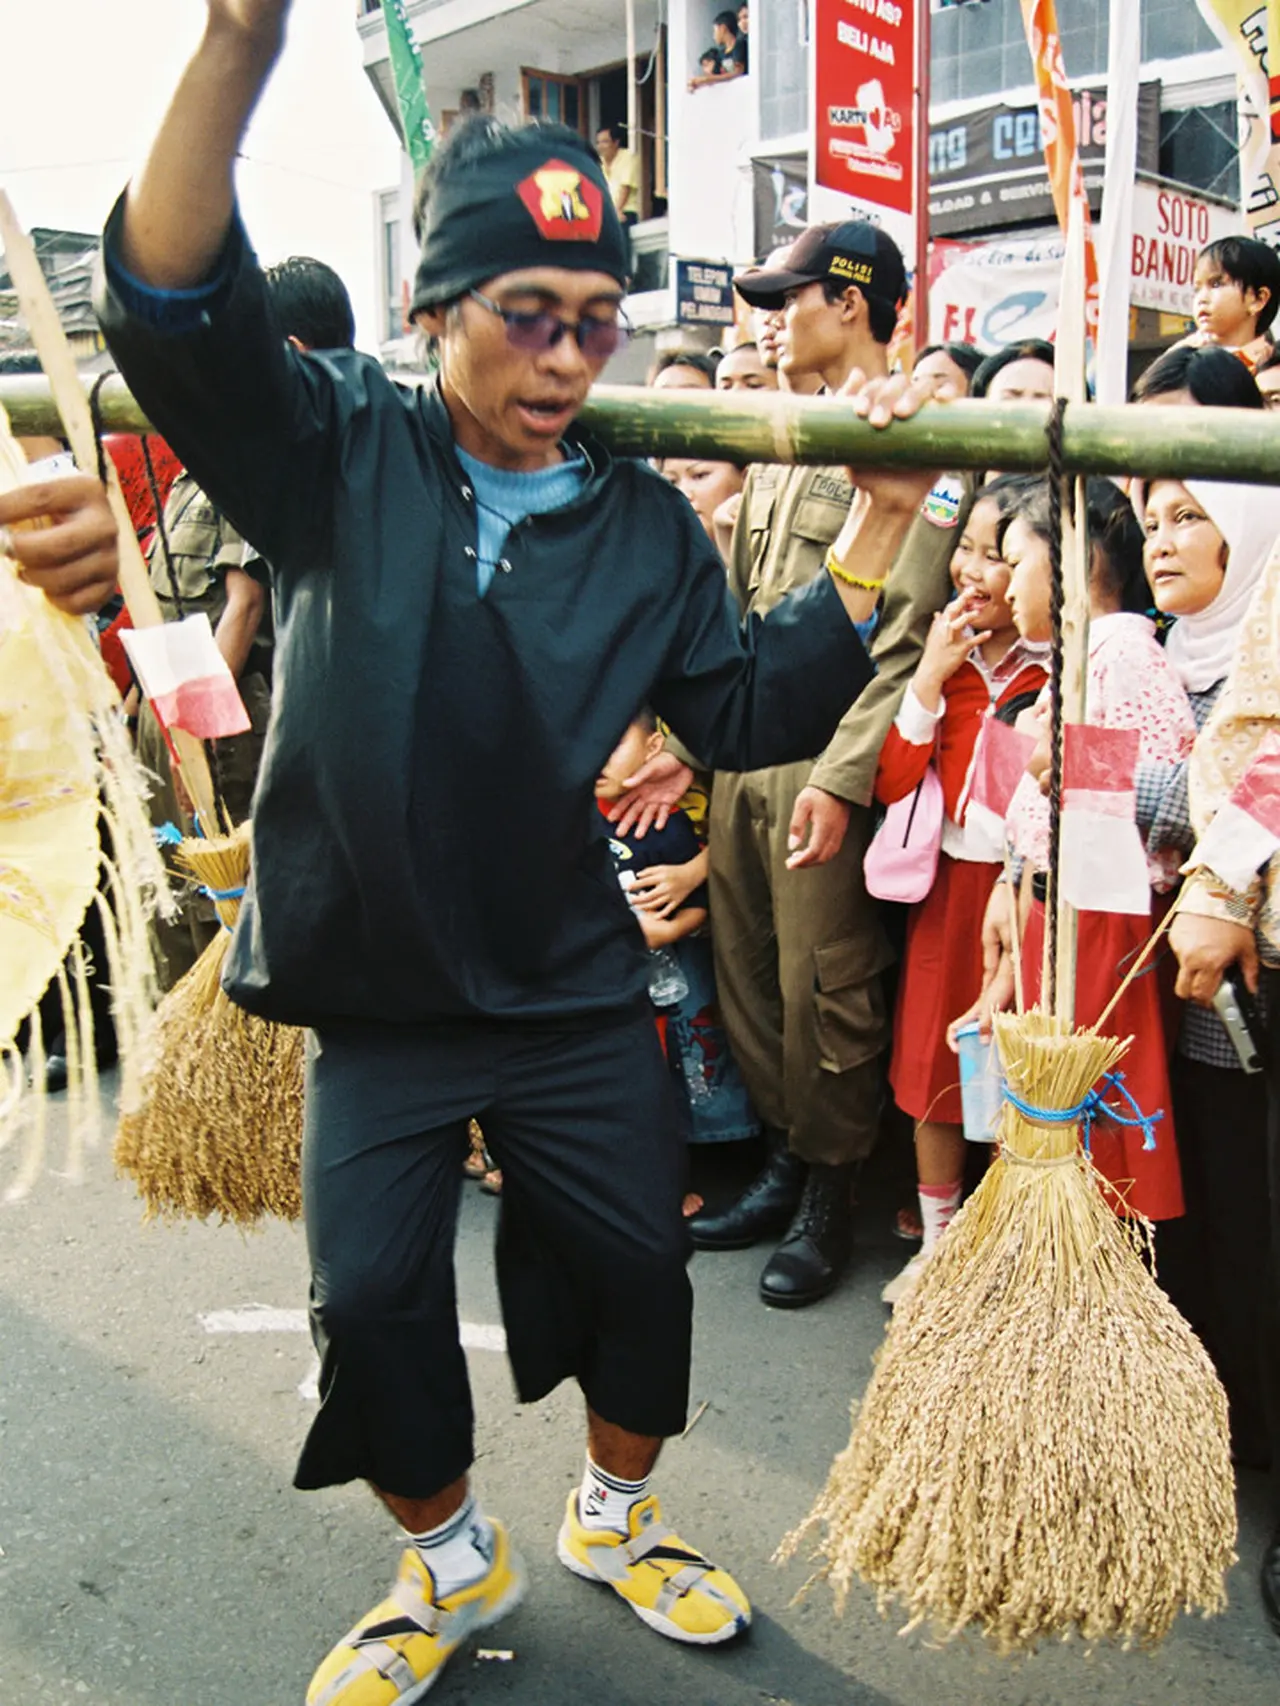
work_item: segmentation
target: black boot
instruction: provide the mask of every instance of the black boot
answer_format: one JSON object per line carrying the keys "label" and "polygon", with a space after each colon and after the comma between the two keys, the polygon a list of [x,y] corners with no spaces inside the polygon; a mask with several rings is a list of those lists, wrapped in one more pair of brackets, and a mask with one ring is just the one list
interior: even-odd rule
{"label": "black boot", "polygon": [[805,1164],[790,1152],[785,1134],[771,1131],[768,1135],[769,1151],[765,1166],[734,1204],[717,1214],[701,1212],[691,1218],[689,1225],[694,1248],[706,1250],[735,1250],[749,1247],[768,1234],[783,1230],[800,1200],[805,1178]]}
{"label": "black boot", "polygon": [[851,1200],[854,1164],[811,1164],[802,1198],[785,1237],[761,1274],[760,1291],[764,1303],[775,1307],[798,1308],[821,1299],[835,1287],[849,1258],[851,1241]]}
{"label": "black boot", "polygon": [[1280,1527],[1277,1527],[1264,1553],[1260,1573],[1260,1584],[1264,1611],[1274,1632],[1280,1637]]}

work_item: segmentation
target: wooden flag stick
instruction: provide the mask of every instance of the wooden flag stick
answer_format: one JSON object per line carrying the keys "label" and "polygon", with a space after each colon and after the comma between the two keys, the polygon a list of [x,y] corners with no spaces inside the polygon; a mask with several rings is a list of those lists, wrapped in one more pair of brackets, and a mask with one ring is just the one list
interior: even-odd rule
{"label": "wooden flag stick", "polygon": [[[1060,733],[1057,774],[1062,778],[1066,727],[1086,720],[1089,613],[1090,550],[1084,477],[1063,479],[1061,556],[1063,596],[1060,643],[1062,651]],[[1086,396],[1085,369],[1087,341],[1086,310],[1085,226],[1081,202],[1073,197],[1064,262],[1060,312],[1055,354],[1055,392],[1073,406],[1083,406]],[[1061,868],[1052,870],[1046,906],[1056,909],[1056,962],[1053,989],[1043,984],[1042,1003],[1070,1024],[1075,1020],[1077,921],[1075,909],[1062,898]]]}
{"label": "wooden flag stick", "polygon": [[[98,442],[87,397],[31,240],[18,220],[7,193],[0,188],[0,237],[22,311],[77,463],[86,474],[99,470]],[[133,625],[140,628],[160,625],[163,619],[112,460],[103,456],[108,500],[118,529],[119,582]],[[169,731],[181,768],[184,785],[209,833],[216,833],[220,825],[208,763],[201,742],[184,730]]]}

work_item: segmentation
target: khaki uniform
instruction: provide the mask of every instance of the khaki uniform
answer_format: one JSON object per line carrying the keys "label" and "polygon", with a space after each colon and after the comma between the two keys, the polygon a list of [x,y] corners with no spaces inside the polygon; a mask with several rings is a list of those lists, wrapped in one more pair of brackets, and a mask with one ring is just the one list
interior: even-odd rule
{"label": "khaki uniform", "polygon": [[[834,1164],[862,1159],[874,1145],[882,1092],[881,1057],[890,1042],[890,1021],[881,978],[894,956],[876,903],[864,889],[863,860],[872,831],[871,803],[881,747],[918,660],[930,622],[949,592],[949,563],[965,508],[943,503],[916,517],[894,564],[871,652],[879,673],[849,710],[826,750],[812,761],[738,775],[716,774],[710,816],[710,894],[719,1000],[726,1030],[758,1111],[766,1123],[788,1133],[791,1150],[807,1161]],[[732,548],[729,579],[743,612],[763,615],[788,593],[814,579],[847,517],[853,490],[842,469],[762,465],[748,474]],[[827,864],[794,872],[786,870],[788,831],[797,796],[811,784],[853,804],[841,851]]]}
{"label": "khaki uniform", "polygon": [[[215,630],[227,604],[226,573],[245,566],[246,543],[189,476],[184,473],[174,484],[165,508],[165,532],[169,546],[167,559],[161,534],[157,529],[149,557],[149,575],[166,622],[203,612]],[[238,686],[253,728],[245,734],[207,743],[214,782],[234,823],[248,817],[270,711],[271,630],[269,616],[265,614]],[[187,878],[170,867],[183,892],[183,905],[175,920],[155,922],[161,989],[168,990],[194,963],[219,928],[212,904]],[[195,832],[192,820],[180,805],[173,784],[166,740],[149,706],[144,704],[139,717],[137,744],[139,760],[156,780],[149,804],[152,821],[158,826],[171,822],[187,834]]]}

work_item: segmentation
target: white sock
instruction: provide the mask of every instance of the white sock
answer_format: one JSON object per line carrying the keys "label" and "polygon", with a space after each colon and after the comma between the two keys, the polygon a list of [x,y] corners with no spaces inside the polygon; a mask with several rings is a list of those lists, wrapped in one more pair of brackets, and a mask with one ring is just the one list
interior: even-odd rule
{"label": "white sock", "polygon": [[410,1534],[409,1539],[434,1577],[437,1601],[481,1579],[492,1567],[495,1545],[494,1531],[489,1521],[480,1510],[473,1494],[468,1494],[463,1506],[443,1524],[421,1534]]}
{"label": "white sock", "polygon": [[629,1516],[632,1507],[647,1497],[649,1478],[634,1482],[624,1481],[601,1470],[588,1456],[584,1478],[578,1494],[579,1519],[587,1529],[616,1532],[625,1536],[630,1534]]}
{"label": "white sock", "polygon": [[919,1198],[923,1228],[922,1253],[930,1254],[954,1217],[960,1204],[963,1181],[948,1185],[919,1187]]}

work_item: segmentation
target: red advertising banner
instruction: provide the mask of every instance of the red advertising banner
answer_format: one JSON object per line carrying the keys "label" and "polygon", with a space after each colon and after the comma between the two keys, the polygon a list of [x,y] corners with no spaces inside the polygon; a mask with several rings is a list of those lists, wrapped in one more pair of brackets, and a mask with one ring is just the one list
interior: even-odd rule
{"label": "red advertising banner", "polygon": [[814,174],[818,185],[909,217],[915,212],[915,83],[917,8],[929,0],[814,0],[815,110]]}

